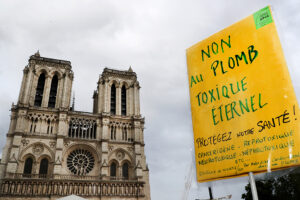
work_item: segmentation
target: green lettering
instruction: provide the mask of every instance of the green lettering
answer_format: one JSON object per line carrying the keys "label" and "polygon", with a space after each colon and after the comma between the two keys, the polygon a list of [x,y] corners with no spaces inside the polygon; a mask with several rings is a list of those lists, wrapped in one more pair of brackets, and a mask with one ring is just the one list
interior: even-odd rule
{"label": "green lettering", "polygon": [[211,66],[212,71],[213,69],[214,75],[215,77],[216,75],[216,70],[218,66],[219,62],[218,60],[217,60],[213,62]]}
{"label": "green lettering", "polygon": [[[250,63],[252,63],[256,58],[258,54],[258,51],[256,50],[254,50],[254,46],[252,45],[248,47],[248,52]],[[254,55],[252,58],[252,54],[254,53]]]}
{"label": "green lettering", "polygon": [[[223,85],[225,86],[222,86],[222,93],[223,97],[229,98],[228,91],[228,90],[227,86]],[[224,90],[225,87],[226,90]],[[225,93],[223,92],[226,91]]]}
{"label": "green lettering", "polygon": [[222,106],[223,105],[219,106],[220,116],[221,121],[223,121],[222,112]]}
{"label": "green lettering", "polygon": [[207,52],[206,52],[203,50],[201,50],[202,57],[202,61],[204,61],[204,53],[209,59],[210,57],[210,50],[208,45],[207,48]]}
{"label": "green lettering", "polygon": [[239,84],[237,81],[237,91],[235,93],[234,91],[232,82],[231,85],[230,83],[231,89],[232,94],[236,94],[240,91]]}
{"label": "green lettering", "polygon": [[[235,67],[235,62],[233,58],[231,57],[229,57],[228,62],[228,67],[232,69]],[[231,61],[233,62],[230,62]]]}
{"label": "green lettering", "polygon": [[221,45],[222,51],[224,54],[223,42],[225,44],[230,48],[231,48],[230,39],[230,34],[228,37],[228,43],[226,42],[222,39],[221,40]]}
{"label": "green lettering", "polygon": [[245,106],[241,100],[239,100],[240,107],[242,114],[244,114],[244,110],[247,110],[245,111],[250,112],[247,101],[247,97],[245,100]]}
{"label": "green lettering", "polygon": [[195,84],[197,84],[193,76],[191,76],[191,85],[190,83],[192,89],[193,83]]}
{"label": "green lettering", "polygon": [[261,105],[261,94],[259,92],[259,107],[262,108],[268,104],[269,103],[263,103],[265,104]]}
{"label": "green lettering", "polygon": [[227,73],[227,71],[224,71],[223,65],[223,61],[220,61],[221,69],[223,74]]}
{"label": "green lettering", "polygon": [[254,95],[250,97],[251,107],[251,108],[254,113],[257,109],[254,108],[254,105],[253,98],[256,96]]}
{"label": "green lettering", "polygon": [[212,108],[212,113],[213,121],[214,125],[216,125],[220,122],[218,120],[216,123],[215,118],[216,116],[214,112],[215,110],[215,108]]}
{"label": "green lettering", "polygon": [[200,100],[200,96],[201,92],[196,96],[198,100],[198,106],[202,105],[201,104]]}
{"label": "green lettering", "polygon": [[240,114],[236,111],[235,106],[236,106],[236,102],[235,101],[231,103],[231,108],[232,118],[234,118],[234,114],[233,111],[235,112],[237,116],[240,116]]}
{"label": "green lettering", "polygon": [[228,121],[231,119],[233,118],[229,118],[228,114],[230,110],[231,109],[227,109],[227,107],[228,107],[232,104],[229,104],[225,105],[225,111],[226,117]]}
{"label": "green lettering", "polygon": [[200,81],[198,75],[196,75],[196,78],[197,82],[203,81],[202,75],[200,73]]}
{"label": "green lettering", "polygon": [[217,99],[213,96],[213,89],[212,89],[208,91],[211,97],[211,102],[214,102],[212,101]]}
{"label": "green lettering", "polygon": [[[206,92],[202,93],[202,102],[206,104],[208,99]],[[204,98],[205,95],[205,100]]]}
{"label": "green lettering", "polygon": [[248,83],[245,82],[244,84],[244,80],[247,78],[245,76],[241,81],[242,90],[245,91],[248,89],[246,88],[243,87]]}
{"label": "green lettering", "polygon": [[239,60],[240,62],[243,58],[246,64],[248,64],[248,61],[247,61],[245,53],[242,51],[241,54],[241,56],[237,55],[235,55],[237,66],[239,66]]}
{"label": "green lettering", "polygon": [[[215,55],[218,54],[218,44],[215,42],[213,42],[212,45],[212,50]],[[214,45],[216,46],[216,50],[215,52]]]}

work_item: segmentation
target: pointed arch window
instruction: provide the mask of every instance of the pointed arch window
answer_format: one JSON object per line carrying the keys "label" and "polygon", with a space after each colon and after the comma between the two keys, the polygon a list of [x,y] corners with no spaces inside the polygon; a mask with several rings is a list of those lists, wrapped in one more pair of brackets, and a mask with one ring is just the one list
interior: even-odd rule
{"label": "pointed arch window", "polygon": [[121,113],[122,115],[126,115],[126,89],[124,85],[123,84],[121,91]]}
{"label": "pointed arch window", "polygon": [[56,98],[57,92],[58,82],[58,78],[56,74],[52,79],[51,84],[50,92],[49,96],[48,107],[53,108],[55,108]]}
{"label": "pointed arch window", "polygon": [[112,177],[116,177],[117,172],[116,174],[116,172],[117,166],[115,162],[112,162],[110,168],[110,176]]}
{"label": "pointed arch window", "polygon": [[127,141],[127,127],[124,127],[122,130],[122,140]]}
{"label": "pointed arch window", "polygon": [[111,114],[115,115],[116,113],[116,88],[114,83],[111,87],[111,112],[110,110]]}
{"label": "pointed arch window", "polygon": [[47,124],[47,134],[51,133],[50,132],[50,119],[48,119]]}
{"label": "pointed arch window", "polygon": [[128,171],[129,167],[128,163],[124,163],[122,167],[122,175],[124,179],[128,179],[129,177],[129,172],[128,174],[129,169]]}
{"label": "pointed arch window", "polygon": [[37,86],[36,91],[35,99],[34,104],[34,106],[38,106],[40,107],[42,103],[44,89],[45,81],[45,75],[43,72],[39,77]]}
{"label": "pointed arch window", "polygon": [[40,163],[40,167],[39,172],[40,177],[41,177],[45,178],[48,172],[48,163],[49,163],[47,158],[43,158]]}
{"label": "pointed arch window", "polygon": [[116,127],[115,126],[111,126],[111,140],[116,140]]}
{"label": "pointed arch window", "polygon": [[33,159],[30,157],[25,160],[24,171],[23,173],[27,175],[30,175],[32,173]]}
{"label": "pointed arch window", "polygon": [[32,117],[31,121],[30,130],[29,132],[32,133],[33,132],[34,124],[34,119]]}
{"label": "pointed arch window", "polygon": [[34,134],[36,132],[37,122],[38,124],[38,119],[36,117],[33,130]]}

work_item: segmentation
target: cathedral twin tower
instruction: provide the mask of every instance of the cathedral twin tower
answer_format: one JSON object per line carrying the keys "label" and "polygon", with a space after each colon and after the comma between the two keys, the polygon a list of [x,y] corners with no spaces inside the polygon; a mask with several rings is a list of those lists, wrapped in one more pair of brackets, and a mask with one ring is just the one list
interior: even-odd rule
{"label": "cathedral twin tower", "polygon": [[6,143],[2,153],[2,158],[0,164],[0,199],[52,199],[73,194],[90,199],[139,199],[150,200],[149,174],[144,151],[144,139],[143,135],[144,121],[140,114],[139,85],[136,74],[130,67],[128,71],[122,71],[105,68],[98,82],[97,89],[93,94],[93,113],[75,111],[70,105],[73,76],[70,62],[66,61],[42,57],[37,53],[29,58],[29,64],[25,68],[17,105],[13,105],[11,109],[11,120]]}

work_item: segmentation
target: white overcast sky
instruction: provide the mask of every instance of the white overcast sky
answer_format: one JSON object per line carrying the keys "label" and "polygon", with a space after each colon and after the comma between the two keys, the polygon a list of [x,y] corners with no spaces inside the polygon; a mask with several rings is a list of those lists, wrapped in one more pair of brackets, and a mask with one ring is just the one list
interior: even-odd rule
{"label": "white overcast sky", "polygon": [[[0,150],[4,147],[6,135],[9,124],[10,109],[12,102],[17,102],[24,67],[27,63],[29,56],[40,50],[41,56],[67,60],[71,61],[75,76],[72,90],[76,92],[76,110],[87,111],[92,111],[92,95],[100,74],[105,66],[126,71],[130,65],[137,74],[141,87],[141,111],[146,120],[145,138],[146,148],[146,155],[150,170],[151,195],[153,200],[179,200],[183,196],[185,181],[193,157],[192,142],[192,126],[190,112],[185,50],[192,45],[251,14],[267,5],[271,5],[275,16],[275,22],[278,28],[295,89],[299,100],[300,90],[300,68],[298,64],[300,60],[300,31],[299,27],[300,17],[300,0],[276,0],[272,1],[262,0],[153,0],[149,1],[137,0],[112,0],[106,1],[94,0],[74,0],[64,1],[60,0],[44,1],[24,0],[18,1],[12,0],[0,1]],[[233,200],[241,199],[241,195],[247,182],[247,178],[240,178],[211,183],[215,197],[233,194]],[[190,199],[201,198],[208,198],[207,184],[195,184],[194,177]]]}

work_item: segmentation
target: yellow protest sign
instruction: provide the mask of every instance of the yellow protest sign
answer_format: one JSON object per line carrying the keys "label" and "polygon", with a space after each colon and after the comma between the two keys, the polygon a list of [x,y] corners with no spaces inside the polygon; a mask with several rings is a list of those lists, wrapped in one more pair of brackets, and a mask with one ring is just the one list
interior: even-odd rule
{"label": "yellow protest sign", "polygon": [[197,174],[197,180],[201,182],[244,175],[250,172],[263,172],[293,166],[300,165],[300,136],[299,129],[300,123],[299,108],[282,50],[270,8],[267,7],[187,49],[187,59],[194,139]]}

